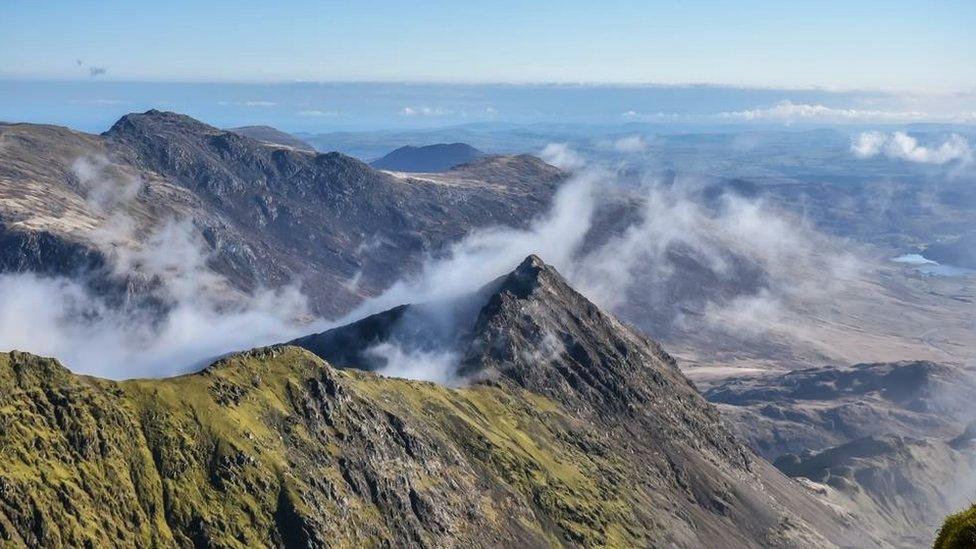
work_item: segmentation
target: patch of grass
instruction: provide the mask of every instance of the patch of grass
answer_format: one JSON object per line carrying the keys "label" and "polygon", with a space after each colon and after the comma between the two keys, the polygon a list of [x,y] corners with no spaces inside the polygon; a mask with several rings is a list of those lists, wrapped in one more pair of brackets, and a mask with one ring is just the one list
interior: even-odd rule
{"label": "patch of grass", "polygon": [[976,504],[966,510],[948,517],[941,528],[934,544],[934,549],[969,549],[976,548]]}

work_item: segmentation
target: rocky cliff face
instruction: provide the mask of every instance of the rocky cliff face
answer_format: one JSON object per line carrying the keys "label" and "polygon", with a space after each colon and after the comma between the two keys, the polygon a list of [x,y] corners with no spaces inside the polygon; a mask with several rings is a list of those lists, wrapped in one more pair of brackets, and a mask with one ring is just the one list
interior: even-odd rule
{"label": "rocky cliff face", "polygon": [[[354,369],[339,369],[298,346],[259,349],[225,358],[197,374],[170,379],[115,382],[75,376],[51,360],[16,352],[0,355],[1,445],[5,467],[0,472],[0,538],[15,545],[74,546],[115,544],[173,546],[318,546],[371,544],[405,546],[824,546],[853,543],[835,515],[742,446],[661,349],[594,307],[537,258],[531,258],[489,290],[471,328],[459,339],[467,348],[460,365],[468,384],[459,388],[388,378]],[[561,348],[542,341],[556,337]]]}
{"label": "rocky cliff face", "polygon": [[[209,267],[227,279],[233,288],[244,292],[298,282],[318,314],[335,315],[348,311],[366,295],[375,294],[420,265],[424,253],[434,253],[476,227],[497,224],[521,226],[543,209],[565,174],[543,163],[510,162],[504,157],[491,158],[477,168],[487,174],[505,172],[507,181],[479,181],[471,168],[463,186],[430,179],[395,178],[339,153],[317,154],[274,145],[218,129],[177,113],[152,111],[124,116],[105,135],[93,136],[55,127],[24,124],[0,125],[0,219],[4,237],[0,251],[0,266],[7,270],[33,270],[70,275],[117,252],[119,246],[138,246],[140,242],[102,242],[92,235],[116,213],[124,213],[136,232],[144,235],[168,219],[188,219],[205,244]],[[34,254],[21,254],[25,241],[36,244]],[[113,212],[100,202],[112,197]],[[523,165],[532,170],[510,178]],[[124,197],[130,184],[134,194]],[[27,264],[34,257],[43,264]],[[105,273],[94,273],[104,283]]]}

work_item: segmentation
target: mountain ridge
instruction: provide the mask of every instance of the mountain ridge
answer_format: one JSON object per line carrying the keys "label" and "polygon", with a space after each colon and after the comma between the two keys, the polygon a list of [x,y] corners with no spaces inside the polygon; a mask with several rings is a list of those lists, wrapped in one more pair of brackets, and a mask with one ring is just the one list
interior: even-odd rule
{"label": "mountain ridge", "polygon": [[[207,267],[226,279],[232,289],[248,294],[258,288],[279,288],[293,283],[300,285],[315,313],[336,317],[349,311],[366,296],[375,295],[407,273],[420,267],[423,254],[438,251],[473,228],[503,223],[521,227],[542,210],[565,175],[554,168],[519,163],[506,165],[510,173],[526,172],[518,184],[496,185],[465,174],[465,185],[410,178],[395,178],[341,153],[318,154],[274,147],[176,113],[153,110],[125,115],[101,135],[85,134],[58,127],[23,124],[0,126],[0,184],[0,228],[7,243],[0,252],[4,271],[25,271],[19,250],[41,247],[30,257],[59,256],[59,249],[79,248],[81,257],[67,264],[45,261],[48,272],[72,277],[91,263],[108,265],[119,248],[102,244],[90,235],[115,214],[123,214],[138,231],[149,232],[170,220],[190,219],[203,244]],[[140,284],[115,279],[104,269],[98,269],[90,276],[99,287],[113,286],[120,302],[132,299]],[[136,193],[106,212],[91,196],[125,195],[130,186]],[[85,177],[79,177],[78,166],[85,167]]]}
{"label": "mountain ridge", "polygon": [[[749,454],[728,432],[707,402],[645,341],[623,332],[614,350],[579,326],[586,319],[614,333],[623,327],[568,293],[557,273],[531,256],[498,288],[485,315],[488,336],[466,360],[484,357],[486,368],[495,369],[512,350],[537,351],[526,329],[565,327],[582,352],[561,354],[551,360],[576,362],[595,351],[592,374],[657,395],[640,406],[609,407],[586,386],[551,380],[557,389],[539,394],[539,380],[517,375],[536,361],[515,357],[523,365],[457,389],[335,367],[295,345],[261,348],[225,357],[198,373],[169,379],[114,382],[74,375],[54,361],[16,352],[0,354],[0,407],[9,410],[0,437],[10,466],[0,473],[0,537],[16,544],[51,546],[101,544],[109,540],[157,545],[318,546],[327,543],[429,545],[625,546],[663,544],[681,546],[722,545],[740,547],[851,544],[849,529],[833,514],[760,459],[731,460],[723,448]],[[537,326],[515,306],[519,299],[526,310],[549,304]],[[542,365],[545,375],[563,376],[563,367]]]}
{"label": "mountain ridge", "polygon": [[231,128],[228,130],[265,143],[272,146],[280,146],[306,152],[317,152],[314,147],[291,134],[266,125],[253,125]]}

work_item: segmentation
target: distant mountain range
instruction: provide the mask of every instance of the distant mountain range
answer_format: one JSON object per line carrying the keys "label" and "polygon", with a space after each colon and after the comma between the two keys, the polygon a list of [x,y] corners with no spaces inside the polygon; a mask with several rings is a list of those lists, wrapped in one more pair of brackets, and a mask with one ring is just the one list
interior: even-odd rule
{"label": "distant mountain range", "polygon": [[469,145],[462,143],[445,144],[441,143],[417,147],[413,146],[407,146],[401,147],[372,162],[371,166],[378,169],[407,172],[443,172],[460,165],[474,161],[485,156],[483,152]]}

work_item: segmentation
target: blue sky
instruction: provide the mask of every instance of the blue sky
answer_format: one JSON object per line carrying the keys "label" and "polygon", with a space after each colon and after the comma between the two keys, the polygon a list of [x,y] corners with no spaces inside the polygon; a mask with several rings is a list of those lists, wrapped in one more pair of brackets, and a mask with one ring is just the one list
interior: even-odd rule
{"label": "blue sky", "polygon": [[0,78],[236,82],[341,81],[715,83],[740,86],[856,88],[906,90],[918,92],[972,92],[976,87],[976,1],[832,1],[702,1],[664,2],[626,0],[541,2],[507,1],[484,2],[412,1],[311,2],[189,1],[149,2],[4,0],[0,17]]}

